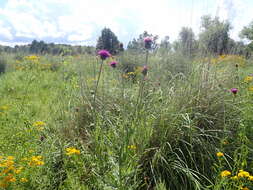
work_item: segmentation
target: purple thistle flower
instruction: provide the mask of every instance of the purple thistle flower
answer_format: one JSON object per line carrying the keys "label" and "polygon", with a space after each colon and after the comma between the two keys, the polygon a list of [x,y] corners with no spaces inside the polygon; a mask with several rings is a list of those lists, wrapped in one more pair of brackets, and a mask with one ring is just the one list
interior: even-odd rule
{"label": "purple thistle flower", "polygon": [[238,90],[237,88],[232,88],[230,89],[231,93],[233,93],[235,96],[237,94]]}
{"label": "purple thistle flower", "polygon": [[148,67],[145,65],[142,70],[142,74],[145,76],[146,76],[148,71]]}
{"label": "purple thistle flower", "polygon": [[152,44],[152,40],[153,42],[152,38],[148,37],[146,37],[145,39],[144,37],[144,41],[145,47],[146,49],[150,49]]}
{"label": "purple thistle flower", "polygon": [[119,62],[114,61],[110,63],[110,65],[112,68],[116,68],[116,67],[118,63]]}
{"label": "purple thistle flower", "polygon": [[98,53],[98,54],[102,60],[104,60],[112,55],[106,50],[100,50]]}

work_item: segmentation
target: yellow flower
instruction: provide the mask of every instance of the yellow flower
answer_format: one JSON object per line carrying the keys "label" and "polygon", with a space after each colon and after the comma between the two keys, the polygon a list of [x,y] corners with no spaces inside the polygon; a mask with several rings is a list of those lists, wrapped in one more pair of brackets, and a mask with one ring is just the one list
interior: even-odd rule
{"label": "yellow flower", "polygon": [[75,154],[80,155],[80,150],[77,149],[73,147],[68,147],[70,148],[66,148],[66,155],[70,155]]}
{"label": "yellow flower", "polygon": [[12,176],[14,175],[12,174],[10,174],[4,178],[4,181],[7,182],[16,182],[16,178]]}
{"label": "yellow flower", "polygon": [[234,176],[230,178],[233,180],[238,180],[238,176]]}
{"label": "yellow flower", "polygon": [[251,82],[253,79],[253,77],[252,76],[248,76],[244,78],[244,82]]}
{"label": "yellow flower", "polygon": [[230,143],[226,140],[224,140],[223,143],[225,145],[229,144]]}
{"label": "yellow flower", "polygon": [[128,149],[135,150],[137,147],[134,145],[130,145],[129,144]]}
{"label": "yellow flower", "polygon": [[32,124],[34,125],[32,126],[37,127],[38,130],[42,130],[43,128],[46,124],[45,122],[41,121],[37,121]]}
{"label": "yellow flower", "polygon": [[246,187],[242,187],[239,189],[244,190],[248,190],[250,189]]}
{"label": "yellow flower", "polygon": [[42,160],[42,156],[32,156],[32,157],[29,163],[27,163],[31,166],[39,166],[44,165],[44,162]]}
{"label": "yellow flower", "polygon": [[249,91],[253,91],[253,86],[252,86],[248,88]]}
{"label": "yellow flower", "polygon": [[33,126],[38,127],[42,127],[46,125],[43,121],[37,121],[33,123]]}
{"label": "yellow flower", "polygon": [[253,176],[249,176],[248,179],[248,180],[253,181]]}
{"label": "yellow flower", "polygon": [[8,186],[8,184],[3,182],[0,182],[0,187],[3,188],[7,188]]}
{"label": "yellow flower", "polygon": [[9,156],[8,155],[7,160],[14,160],[14,157],[13,156]]}
{"label": "yellow flower", "polygon": [[9,109],[9,106],[5,106],[7,105],[3,106],[0,106],[0,110],[3,111],[5,111]]}
{"label": "yellow flower", "polygon": [[239,170],[239,172],[237,176],[240,178],[247,177],[251,176],[250,175],[249,172],[243,171],[244,170]]}
{"label": "yellow flower", "polygon": [[221,172],[221,177],[226,177],[231,175],[231,172],[227,170],[225,170]]}
{"label": "yellow flower", "polygon": [[217,157],[223,157],[224,155],[224,153],[220,152],[218,152],[216,153]]}
{"label": "yellow flower", "polygon": [[20,181],[24,183],[29,181],[28,180],[27,178],[26,178],[21,178]]}
{"label": "yellow flower", "polygon": [[23,167],[20,167],[14,171],[16,172],[14,173],[18,174],[22,171]]}

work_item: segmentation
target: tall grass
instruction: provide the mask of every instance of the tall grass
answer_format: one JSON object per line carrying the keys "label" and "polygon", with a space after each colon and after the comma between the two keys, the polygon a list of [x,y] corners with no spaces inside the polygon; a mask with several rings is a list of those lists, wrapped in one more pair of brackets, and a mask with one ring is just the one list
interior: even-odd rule
{"label": "tall grass", "polygon": [[[0,102],[0,121],[2,125],[0,139],[0,156],[4,156],[0,161],[4,162],[5,156],[14,156],[15,168],[21,166],[25,169],[17,175],[14,170],[10,170],[0,177],[0,184],[7,184],[9,189],[143,189],[171,190],[212,189],[234,189],[252,185],[250,180],[244,179],[234,181],[229,177],[222,177],[221,172],[228,169],[234,177],[240,169],[250,172],[252,163],[252,126],[251,109],[252,104],[251,79],[245,83],[244,79],[252,70],[249,59],[244,65],[236,66],[238,58],[213,58],[202,60],[185,58],[175,53],[166,56],[148,54],[148,73],[144,79],[141,68],[147,63],[144,54],[130,54],[126,53],[115,58],[120,63],[116,69],[109,66],[111,58],[100,64],[98,58],[87,55],[75,57],[27,57],[16,60],[14,56],[10,57],[8,67],[13,68],[12,72],[7,72],[0,77],[1,86],[0,91],[3,95]],[[32,157],[42,155],[43,164],[35,166],[30,166],[29,161]],[[10,174],[16,179],[12,182],[7,182],[5,177]],[[41,121],[45,123],[41,128],[36,128],[35,121]],[[239,88],[238,95],[230,92],[230,88]],[[217,157],[216,152],[224,152],[224,157]],[[28,182],[22,182],[20,178],[26,178]]]}

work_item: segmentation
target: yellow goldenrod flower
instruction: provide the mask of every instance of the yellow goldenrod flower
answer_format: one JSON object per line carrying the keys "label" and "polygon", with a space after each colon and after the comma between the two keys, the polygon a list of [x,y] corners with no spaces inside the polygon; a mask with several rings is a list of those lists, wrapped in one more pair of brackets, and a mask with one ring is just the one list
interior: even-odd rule
{"label": "yellow goldenrod flower", "polygon": [[73,147],[68,147],[70,148],[66,148],[66,155],[70,155],[75,154],[80,155],[80,150],[77,149]]}
{"label": "yellow goldenrod flower", "polygon": [[220,177],[226,177],[231,175],[231,172],[227,170],[223,170],[225,171],[222,171],[220,175],[222,176]]}
{"label": "yellow goldenrod flower", "polygon": [[24,183],[29,181],[28,180],[27,178],[26,178],[21,178],[20,181]]}
{"label": "yellow goldenrod flower", "polygon": [[218,152],[216,153],[217,157],[223,157],[224,155],[224,153],[220,152]]}

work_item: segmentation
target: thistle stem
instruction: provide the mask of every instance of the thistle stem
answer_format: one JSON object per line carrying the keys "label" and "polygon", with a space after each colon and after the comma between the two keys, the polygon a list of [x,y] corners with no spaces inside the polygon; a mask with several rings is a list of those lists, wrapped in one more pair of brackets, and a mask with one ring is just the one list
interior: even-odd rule
{"label": "thistle stem", "polygon": [[98,78],[95,89],[94,96],[94,104],[95,104],[97,92],[98,87],[100,79],[100,78],[102,71],[103,63],[103,59],[102,62],[100,66]]}

